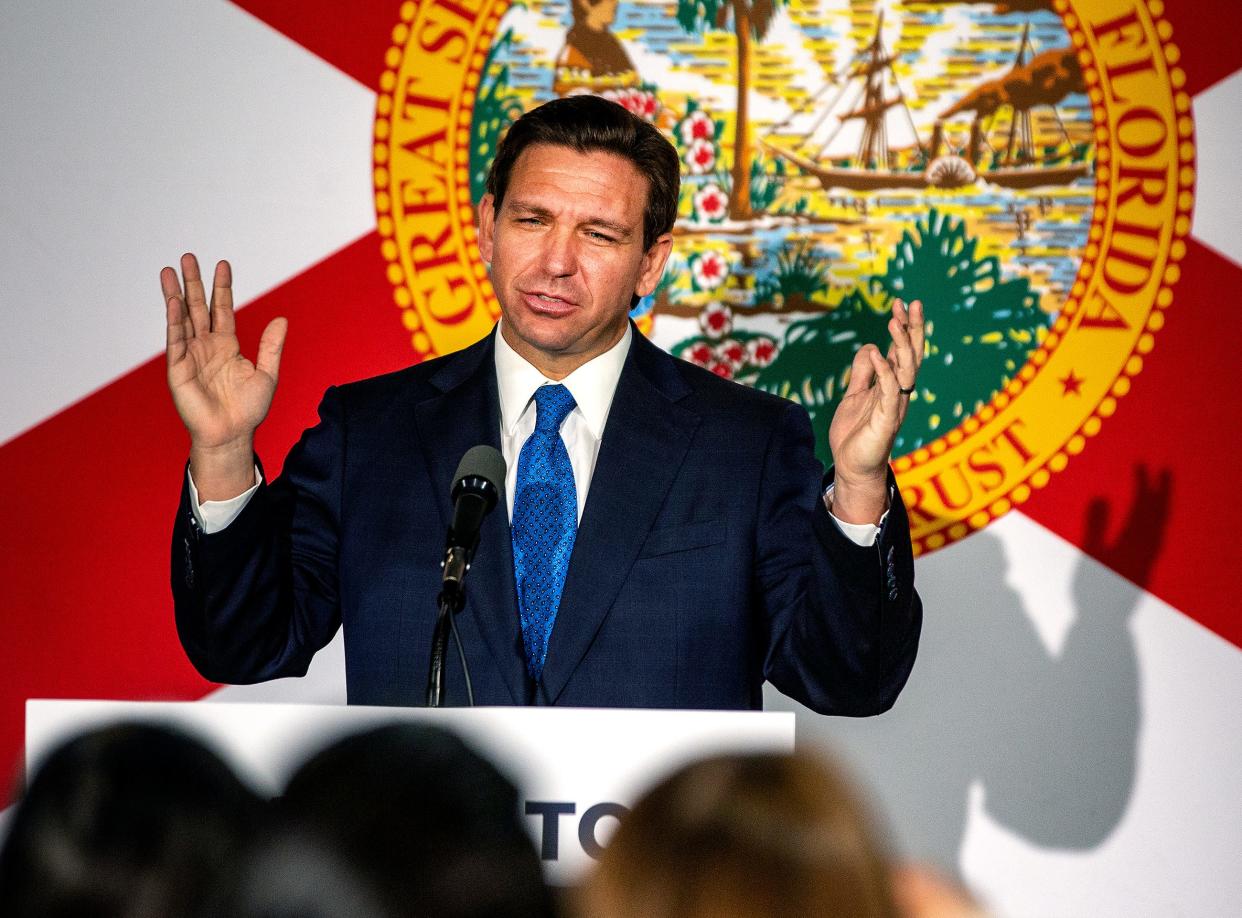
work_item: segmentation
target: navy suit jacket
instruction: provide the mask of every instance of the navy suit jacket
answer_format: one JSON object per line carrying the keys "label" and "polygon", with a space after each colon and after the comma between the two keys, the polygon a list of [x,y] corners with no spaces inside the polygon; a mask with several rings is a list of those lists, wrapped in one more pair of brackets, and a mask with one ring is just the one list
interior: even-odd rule
{"label": "navy suit jacket", "polygon": [[[792,402],[739,386],[670,356],[636,333],[610,410],[539,686],[526,675],[516,601],[509,525],[502,505],[485,522],[458,622],[478,703],[697,708],[760,708],[764,680],[819,712],[859,715],[881,712],[892,704],[913,665],[921,622],[906,514],[893,487],[893,504],[876,546],[861,548],[840,533],[820,499],[824,483],[807,414]],[[236,521],[220,533],[206,535],[195,525],[185,488],[174,531],[172,579],[179,633],[190,660],[211,681],[243,683],[305,673],[312,656],[343,626],[350,703],[414,705],[423,703],[453,473],[465,450],[480,443],[499,447],[500,423],[492,335],[468,349],[396,373],[328,390],[317,423],[291,451],[280,479],[261,486]],[[449,652],[445,687],[449,703],[464,703],[464,685],[455,653]]]}

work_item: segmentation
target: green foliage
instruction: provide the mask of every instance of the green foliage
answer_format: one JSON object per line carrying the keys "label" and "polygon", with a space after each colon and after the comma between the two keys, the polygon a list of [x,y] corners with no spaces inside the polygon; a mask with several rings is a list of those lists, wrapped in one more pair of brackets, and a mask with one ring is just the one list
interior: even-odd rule
{"label": "green foliage", "polygon": [[[725,29],[733,20],[733,3],[728,0],[678,0],[676,17],[685,32],[694,35],[713,29]],[[762,40],[766,35],[776,11],[785,0],[749,0],[747,11],[750,19],[751,32],[756,40]]]}
{"label": "green foliage", "polygon": [[831,463],[827,432],[833,414],[848,384],[853,357],[861,346],[870,341],[882,341],[886,335],[887,316],[882,301],[877,302],[859,288],[854,288],[834,309],[814,318],[793,323],[788,327],[777,360],[757,374],[754,386],[802,404],[808,411],[816,434],[817,454],[825,466]]}
{"label": "green foliage", "polygon": [[759,277],[754,285],[757,302],[772,301],[779,295],[781,304],[792,298],[810,299],[813,294],[825,290],[828,284],[828,261],[811,245],[804,242],[790,247],[783,248],[777,253],[774,270]]}
{"label": "green foliage", "polygon": [[717,28],[722,9],[727,9],[727,0],[678,0],[676,19],[687,34],[699,34],[705,29]]}
{"label": "green foliage", "polygon": [[802,195],[790,206],[786,204],[776,209],[775,213],[783,215],[801,215],[809,213],[810,201],[807,196]]}
{"label": "green foliage", "polygon": [[786,176],[786,168],[783,160],[776,160],[771,170],[766,167],[762,159],[757,158],[752,161],[750,173],[750,202],[752,210],[757,213],[767,212],[784,187]]}
{"label": "green foliage", "polygon": [[811,414],[819,437],[820,460],[831,461],[825,432],[846,385],[853,356],[866,341],[887,346],[887,323],[893,298],[920,299],[926,307],[927,342],[917,390],[894,449],[896,455],[907,453],[947,432],[992,398],[1008,381],[1038,345],[1051,317],[1042,312],[1026,278],[1004,278],[996,256],[979,257],[977,240],[967,235],[964,222],[933,210],[904,233],[883,275],[869,278],[848,293],[837,307],[819,316],[789,325],[777,360],[757,375],[756,386],[802,403]]}
{"label": "green foliage", "polygon": [[469,157],[469,175],[472,200],[478,202],[486,192],[486,178],[500,140],[511,123],[521,115],[523,108],[521,100],[510,88],[510,71],[508,65],[493,66],[497,54],[507,53],[513,40],[513,31],[509,29],[493,42],[483,65],[482,72],[483,77],[474,109]]}

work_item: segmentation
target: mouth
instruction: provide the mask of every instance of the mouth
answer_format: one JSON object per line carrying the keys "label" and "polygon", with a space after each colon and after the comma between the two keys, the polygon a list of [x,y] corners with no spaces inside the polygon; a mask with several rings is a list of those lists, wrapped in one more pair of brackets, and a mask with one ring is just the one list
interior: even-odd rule
{"label": "mouth", "polygon": [[552,317],[558,317],[567,315],[577,310],[577,303],[551,294],[537,291],[522,291],[522,298],[529,309],[536,314]]}

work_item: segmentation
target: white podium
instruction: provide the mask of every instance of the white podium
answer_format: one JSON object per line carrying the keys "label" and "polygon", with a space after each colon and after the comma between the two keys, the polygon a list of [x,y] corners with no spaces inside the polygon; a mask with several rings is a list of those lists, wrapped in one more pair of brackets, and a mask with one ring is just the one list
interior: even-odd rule
{"label": "white podium", "polygon": [[393,722],[430,722],[455,731],[477,750],[494,762],[519,786],[532,835],[542,853],[549,880],[561,886],[575,882],[615,826],[615,816],[636,801],[647,787],[684,763],[709,754],[725,752],[790,752],[794,746],[793,713],[500,707],[442,709],[200,702],[184,703],[29,700],[26,711],[26,769],[30,774],[57,744],[83,731],[119,721],[159,722],[176,727],[207,742],[263,794],[277,794],[289,776],[310,755],[344,735]]}

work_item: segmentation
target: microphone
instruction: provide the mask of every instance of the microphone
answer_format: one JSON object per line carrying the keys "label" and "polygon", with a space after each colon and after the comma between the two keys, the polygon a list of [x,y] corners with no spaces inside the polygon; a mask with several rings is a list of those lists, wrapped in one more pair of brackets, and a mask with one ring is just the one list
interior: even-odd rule
{"label": "microphone", "polygon": [[442,566],[442,588],[452,594],[458,594],[463,588],[463,583],[479,541],[479,534],[483,520],[502,498],[506,473],[506,464],[500,452],[491,446],[479,445],[468,450],[461,459],[454,476],[450,494],[454,504],[452,520],[447,533],[445,551]]}
{"label": "microphone", "polygon": [[448,529],[442,567],[442,583],[438,601],[438,612],[433,635],[428,677],[427,704],[431,707],[442,706],[444,696],[444,666],[449,632],[454,637],[461,660],[469,704],[473,705],[473,693],[464,652],[453,616],[464,606],[464,580],[478,545],[483,520],[502,498],[506,473],[506,464],[500,452],[491,446],[479,445],[468,450],[459,462],[450,492],[454,505],[451,523]]}

